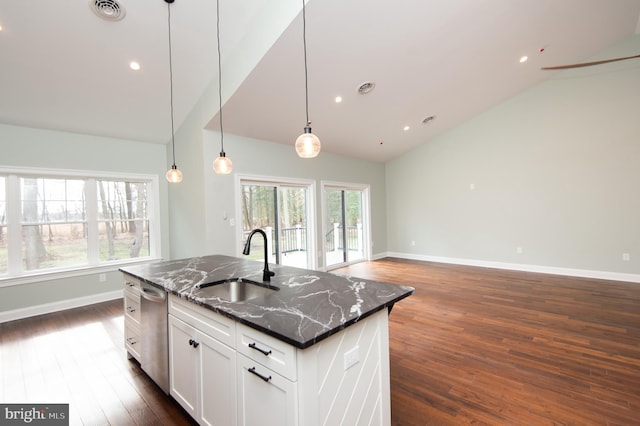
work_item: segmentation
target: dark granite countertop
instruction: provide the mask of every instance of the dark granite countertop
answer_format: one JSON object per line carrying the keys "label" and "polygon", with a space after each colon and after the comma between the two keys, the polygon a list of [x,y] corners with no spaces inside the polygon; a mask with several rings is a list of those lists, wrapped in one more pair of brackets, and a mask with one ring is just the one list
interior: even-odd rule
{"label": "dark granite countertop", "polygon": [[276,273],[269,284],[280,289],[268,295],[240,302],[231,302],[215,297],[206,297],[206,289],[200,289],[198,285],[231,278],[242,278],[262,282],[263,262],[219,255],[213,255],[170,261],[162,261],[120,268],[120,271],[219,313],[302,349],[306,348],[380,310],[391,307],[394,303],[411,295],[414,288],[323,272],[270,264],[269,268]]}

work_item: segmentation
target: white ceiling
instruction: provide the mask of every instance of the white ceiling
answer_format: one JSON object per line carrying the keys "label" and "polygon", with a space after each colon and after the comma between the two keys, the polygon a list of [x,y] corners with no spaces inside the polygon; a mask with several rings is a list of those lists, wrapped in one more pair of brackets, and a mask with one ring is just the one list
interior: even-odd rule
{"label": "white ceiling", "polygon": [[[539,67],[587,60],[604,48],[639,33],[640,0],[394,0],[310,0],[306,7],[309,81],[309,111],[314,133],[321,139],[324,151],[380,162],[384,162],[466,121],[498,103],[555,74]],[[163,0],[118,0],[127,13],[123,20],[112,23],[98,18],[89,8],[90,0],[48,0],[44,1],[2,0],[0,7],[0,122],[4,123],[159,143],[170,141],[167,5]],[[305,126],[304,79],[301,14],[297,17],[224,105],[224,132],[291,145]],[[218,80],[215,40],[216,3],[212,0],[176,0],[171,9],[175,125],[177,129],[208,85]],[[223,76],[226,54],[239,46],[248,29],[253,28],[260,9],[270,6],[267,0],[221,0]],[[360,96],[355,89],[366,80],[376,82],[374,92]],[[143,68],[136,73],[127,68],[130,60],[138,60]],[[421,123],[430,114],[438,117],[429,125]],[[213,116],[208,128],[217,129],[218,119]],[[233,159],[233,145],[224,144],[228,155]],[[518,61],[523,54],[531,59],[522,65]],[[345,99],[339,105],[333,101],[337,94]]]}

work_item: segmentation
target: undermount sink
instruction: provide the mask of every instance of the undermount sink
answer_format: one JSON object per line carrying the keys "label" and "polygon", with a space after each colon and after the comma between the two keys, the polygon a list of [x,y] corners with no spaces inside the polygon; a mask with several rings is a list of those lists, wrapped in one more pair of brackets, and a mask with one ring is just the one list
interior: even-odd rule
{"label": "undermount sink", "polygon": [[217,297],[224,300],[232,302],[240,302],[271,294],[280,289],[276,287],[241,278],[232,278],[199,285],[199,294],[205,297]]}

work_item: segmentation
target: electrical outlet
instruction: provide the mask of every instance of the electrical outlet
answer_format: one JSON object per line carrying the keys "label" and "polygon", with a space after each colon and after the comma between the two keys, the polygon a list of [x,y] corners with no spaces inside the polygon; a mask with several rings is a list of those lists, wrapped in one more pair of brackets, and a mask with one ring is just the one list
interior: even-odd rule
{"label": "electrical outlet", "polygon": [[416,244],[416,243],[413,239],[411,242],[411,246],[415,246]]}
{"label": "electrical outlet", "polygon": [[106,274],[104,273],[100,273],[99,276],[99,282],[106,282]]}
{"label": "electrical outlet", "polygon": [[235,225],[235,220],[234,218],[230,218],[229,221],[229,225],[230,227],[234,227]]}
{"label": "electrical outlet", "polygon": [[516,249],[517,254],[523,254],[523,248],[519,246]]}
{"label": "electrical outlet", "polygon": [[622,260],[625,261],[630,261],[630,254],[628,253],[623,253],[622,256]]}
{"label": "electrical outlet", "polygon": [[351,349],[344,354],[344,370],[348,369],[359,362],[359,348],[360,347],[356,346],[355,347]]}

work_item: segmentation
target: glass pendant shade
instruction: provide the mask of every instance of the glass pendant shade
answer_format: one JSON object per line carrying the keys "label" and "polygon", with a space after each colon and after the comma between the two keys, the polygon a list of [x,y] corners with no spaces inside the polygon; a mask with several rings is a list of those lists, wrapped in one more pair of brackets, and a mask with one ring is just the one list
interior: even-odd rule
{"label": "glass pendant shade", "polygon": [[311,129],[308,124],[304,129],[304,133],[298,137],[295,144],[295,148],[297,153],[299,157],[304,158],[312,158],[316,157],[319,153],[321,149],[321,143],[317,136],[311,133]]}
{"label": "glass pendant shade", "polygon": [[213,168],[216,174],[227,174],[231,173],[233,165],[231,160],[226,156],[225,152],[221,152],[219,157],[216,158],[213,163]]}
{"label": "glass pendant shade", "polygon": [[166,176],[166,178],[169,183],[179,183],[182,181],[183,177],[182,172],[178,169],[176,165],[175,164],[167,171]]}

